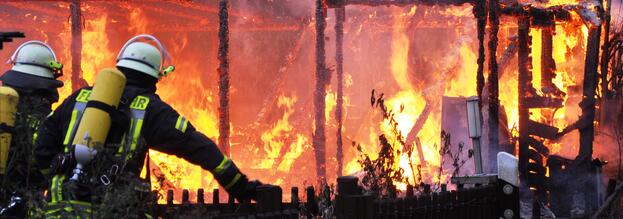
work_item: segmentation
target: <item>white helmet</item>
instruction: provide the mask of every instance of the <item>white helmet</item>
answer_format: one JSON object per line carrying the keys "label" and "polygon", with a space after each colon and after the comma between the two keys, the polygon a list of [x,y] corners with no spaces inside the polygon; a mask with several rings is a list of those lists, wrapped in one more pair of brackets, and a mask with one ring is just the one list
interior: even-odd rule
{"label": "white helmet", "polygon": [[62,69],[63,65],[59,63],[54,51],[50,47],[50,46],[40,41],[29,41],[20,45],[15,51],[7,63],[11,63],[14,65],[11,70],[17,71],[23,73],[42,77],[52,79],[56,79],[62,75]]}
{"label": "white helmet", "polygon": [[[142,34],[134,37],[127,41],[120,51],[117,57],[117,67],[123,67],[135,70],[149,75],[158,79],[174,71],[174,66],[171,65],[165,68],[164,63],[165,59],[170,62],[170,58],[164,47],[157,38],[146,34]],[[144,39],[152,41],[159,47],[157,48],[150,44],[143,42],[136,42],[141,39]]]}

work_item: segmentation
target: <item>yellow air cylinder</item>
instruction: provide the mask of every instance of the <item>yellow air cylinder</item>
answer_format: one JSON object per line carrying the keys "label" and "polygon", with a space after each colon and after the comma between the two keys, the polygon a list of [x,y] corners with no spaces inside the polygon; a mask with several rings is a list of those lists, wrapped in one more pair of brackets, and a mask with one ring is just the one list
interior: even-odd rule
{"label": "yellow air cylinder", "polygon": [[[17,106],[19,99],[19,95],[13,88],[0,86],[0,124],[4,124],[5,126],[12,127],[15,125],[15,115],[17,110]],[[0,130],[0,174],[4,174],[6,170],[8,161],[8,157],[12,135],[11,133]]]}
{"label": "yellow air cylinder", "polygon": [[[94,148],[100,147],[104,144],[111,125],[111,118],[107,111],[97,108],[91,107],[87,103],[87,107],[84,112],[73,140],[74,145],[78,144]],[[126,78],[123,73],[113,68],[108,68],[101,70],[97,76],[89,101],[97,101],[103,103],[116,109],[124,90],[126,82]]]}

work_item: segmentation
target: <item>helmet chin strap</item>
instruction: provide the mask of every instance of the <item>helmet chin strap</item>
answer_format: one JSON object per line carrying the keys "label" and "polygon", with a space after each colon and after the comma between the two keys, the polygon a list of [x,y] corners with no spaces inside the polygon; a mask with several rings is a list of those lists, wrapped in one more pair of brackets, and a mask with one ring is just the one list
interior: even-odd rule
{"label": "helmet chin strap", "polygon": [[174,71],[175,67],[172,65],[170,65],[165,68],[165,60],[169,63],[171,62],[171,58],[169,54],[165,48],[159,40],[155,37],[151,35],[147,34],[141,34],[136,36],[135,36],[126,42],[118,54],[116,58],[117,62],[121,59],[121,57],[128,46],[133,43],[137,41],[142,39],[146,39],[154,42],[159,48],[161,55],[161,60],[160,64],[159,69],[156,69],[159,73],[162,76],[166,76],[170,73]]}

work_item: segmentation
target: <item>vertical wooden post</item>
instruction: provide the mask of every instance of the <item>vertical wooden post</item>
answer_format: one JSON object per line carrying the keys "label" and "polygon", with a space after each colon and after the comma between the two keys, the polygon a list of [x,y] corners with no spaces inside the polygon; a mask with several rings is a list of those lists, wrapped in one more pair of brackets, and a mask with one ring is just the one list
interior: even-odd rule
{"label": "vertical wooden post", "polygon": [[168,189],[170,190],[167,190],[167,194],[166,199],[167,205],[171,206],[172,204],[173,206],[174,195],[174,191],[172,189]]}
{"label": "vertical wooden post", "polygon": [[602,88],[601,93],[601,103],[600,124],[603,125],[606,123],[606,100],[610,98],[610,94],[608,80],[609,59],[610,51],[609,52],[610,43],[609,36],[610,32],[611,10],[611,6],[612,0],[607,0],[607,6],[606,10],[604,14],[604,43],[602,49],[601,65],[600,69],[601,73],[601,84]]}
{"label": "vertical wooden post", "polygon": [[298,191],[299,193],[298,187],[292,187],[291,190],[291,209],[298,209],[299,203],[299,196]]}
{"label": "vertical wooden post", "polygon": [[82,19],[80,1],[76,0],[72,0],[70,5],[71,19],[72,24],[71,29],[71,34],[72,38],[71,45],[71,54],[72,60],[71,71],[71,78],[72,90],[74,91],[86,85],[86,84],[82,78],[81,64],[82,36]]}
{"label": "vertical wooden post", "polygon": [[530,54],[530,38],[529,34],[530,24],[530,19],[527,17],[520,17],[518,20],[518,91],[518,115],[519,119],[518,123],[519,135],[519,168],[520,176],[523,180],[527,180],[528,172],[529,147],[527,126],[529,122],[529,109],[524,104],[525,102],[524,97],[531,85],[530,74],[531,59]]}
{"label": "vertical wooden post", "polygon": [[199,205],[203,205],[205,203],[204,190],[203,188],[199,188],[197,191],[197,204]]}
{"label": "vertical wooden post", "polygon": [[487,20],[487,4],[486,0],[477,0],[475,5],[473,9],[473,13],[477,20],[477,31],[479,44],[478,55],[477,64],[478,62],[477,75],[477,94],[479,98],[479,104],[482,108],[483,99],[482,94],[484,87],[485,82],[484,73],[485,51],[485,46],[484,42],[485,32]]}
{"label": "vertical wooden post", "polygon": [[553,79],[555,76],[555,71],[556,69],[555,62],[552,55],[553,51],[553,33],[555,30],[554,16],[551,16],[551,25],[548,27],[542,29],[542,40],[541,63],[541,87],[546,88],[550,91],[557,95],[557,88],[553,83]]}
{"label": "vertical wooden post", "polygon": [[306,188],[306,201],[305,206],[308,210],[311,215],[307,215],[309,216],[318,214],[318,206],[316,202],[316,200],[315,191],[313,186],[310,186]]}
{"label": "vertical wooden post", "polygon": [[182,193],[182,203],[180,203],[186,205],[190,204],[189,195],[189,191],[186,189],[184,189]]}
{"label": "vertical wooden post", "polygon": [[212,202],[214,206],[218,207],[218,206],[220,203],[219,189],[214,189],[213,192],[213,199],[212,197],[213,202]]}
{"label": "vertical wooden post", "polygon": [[582,112],[581,118],[585,119],[586,122],[584,126],[579,129],[580,135],[580,148],[577,162],[591,162],[593,151],[594,129],[593,121],[595,120],[595,104],[596,100],[595,98],[598,78],[597,75],[597,70],[599,62],[599,51],[601,27],[589,26],[589,31],[585,64],[583,87],[583,99],[580,105]]}
{"label": "vertical wooden post", "polygon": [[342,139],[343,117],[343,97],[344,93],[343,88],[344,84],[343,69],[343,40],[344,32],[343,27],[345,19],[345,9],[346,8],[343,7],[335,9],[336,19],[335,29],[336,35],[336,63],[337,85],[337,104],[336,108],[337,132],[337,150],[336,154],[338,167],[337,174],[338,177],[342,175],[343,144]]}
{"label": "vertical wooden post", "polygon": [[315,109],[314,118],[315,118],[314,122],[315,128],[313,138],[313,144],[315,153],[317,176],[319,180],[323,180],[326,175],[326,165],[325,158],[326,154],[325,147],[326,140],[325,131],[325,106],[326,86],[328,82],[329,73],[325,65],[325,36],[324,32],[326,27],[325,14],[325,6],[323,0],[316,0],[316,10],[315,12],[316,26],[316,85],[314,95],[314,111]]}
{"label": "vertical wooden post", "polygon": [[218,59],[220,64],[218,69],[219,81],[219,138],[218,140],[221,151],[225,154],[229,154],[229,109],[228,111],[229,100],[228,96],[229,92],[229,65],[228,61],[229,41],[228,18],[228,0],[219,0],[219,42]]}
{"label": "vertical wooden post", "polygon": [[[498,152],[500,151],[499,144],[499,98],[498,75],[498,67],[496,55],[498,43],[499,19],[499,0],[489,0],[489,21],[490,25],[489,54],[489,73],[488,77],[489,85],[489,134],[489,160],[495,160]],[[497,168],[497,164],[493,161],[493,169]]]}

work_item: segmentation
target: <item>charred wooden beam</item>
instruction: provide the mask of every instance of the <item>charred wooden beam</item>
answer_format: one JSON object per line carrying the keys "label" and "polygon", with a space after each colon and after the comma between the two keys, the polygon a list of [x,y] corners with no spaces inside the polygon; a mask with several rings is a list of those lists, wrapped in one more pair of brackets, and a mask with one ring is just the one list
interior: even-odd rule
{"label": "charred wooden beam", "polygon": [[80,1],[75,0],[70,3],[71,21],[71,32],[72,36],[71,47],[72,67],[71,78],[72,90],[77,90],[87,85],[86,81],[82,77],[81,65],[82,43],[82,18]]}
{"label": "charred wooden beam", "polygon": [[611,0],[607,0],[607,6],[606,11],[604,14],[605,23],[604,21],[604,41],[602,49],[601,66],[600,68],[601,72],[601,97],[600,110],[601,108],[600,117],[600,124],[605,124],[606,116],[606,100],[610,98],[610,93],[608,80],[610,56],[609,57],[610,51],[609,53],[610,43],[610,32],[611,10]]}
{"label": "charred wooden beam", "polygon": [[498,66],[496,53],[498,45],[499,17],[499,0],[489,0],[489,16],[488,16],[490,25],[489,44],[489,73],[488,77],[489,85],[488,89],[489,93],[488,105],[489,109],[489,117],[488,122],[489,128],[488,132],[489,142],[489,150],[490,160],[495,160],[495,157],[500,150],[499,143],[499,96],[498,73]]}
{"label": "charred wooden beam", "polygon": [[427,162],[425,158],[425,155],[423,151],[423,147],[419,138],[417,136],[415,140],[416,148],[418,151],[418,155],[420,162],[420,164],[422,168],[426,168],[427,166]]}
{"label": "charred wooden beam", "polygon": [[520,17],[518,20],[518,94],[518,113],[519,119],[518,123],[519,135],[519,167],[520,175],[524,180],[527,176],[528,154],[529,147],[528,143],[527,124],[529,120],[529,111],[525,104],[524,97],[527,92],[529,86],[531,86],[531,82],[529,79],[531,61],[530,52],[530,38],[529,34],[530,28],[530,21],[529,17]]}
{"label": "charred wooden beam", "polygon": [[228,10],[229,0],[220,0],[219,3],[219,48],[218,52],[219,68],[218,67],[219,82],[219,147],[224,154],[229,154],[229,108],[229,60],[228,55],[229,49]]}
{"label": "charred wooden beam", "polygon": [[336,137],[337,141],[336,154],[337,164],[338,162],[337,177],[342,175],[343,144],[342,139],[343,115],[343,100],[344,92],[343,88],[344,84],[343,67],[343,46],[344,30],[345,12],[345,8],[344,7],[335,9],[336,19],[335,29],[336,35],[336,53],[335,57],[336,61],[337,87],[337,97],[336,110],[337,130]]}
{"label": "charred wooden beam", "polygon": [[518,47],[517,36],[516,35],[508,38],[509,42],[510,41],[504,52],[499,59],[498,66],[499,64],[499,76],[502,77],[509,62],[514,56],[517,52],[518,51]]}
{"label": "charred wooden beam", "polygon": [[397,6],[420,5],[461,5],[467,3],[471,4],[479,0],[327,0],[327,5],[331,8],[336,8],[343,7],[349,5],[355,5],[378,6]]}
{"label": "charred wooden beam", "polygon": [[598,26],[589,26],[589,31],[586,54],[583,87],[583,99],[581,103],[582,117],[591,122],[583,127],[579,128],[580,136],[580,148],[578,157],[575,162],[590,162],[592,159],[593,150],[594,130],[593,122],[595,119],[595,98],[598,79],[597,70],[599,63],[599,51],[601,28]]}
{"label": "charred wooden beam", "polygon": [[556,66],[555,61],[553,58],[553,32],[555,32],[555,24],[553,19],[545,19],[543,22],[543,26],[545,26],[542,31],[542,35],[541,68],[541,85],[543,93],[550,94],[554,96],[561,96],[565,94],[557,88],[553,81],[556,75]]}
{"label": "charred wooden beam", "polygon": [[532,97],[525,97],[525,105],[523,105],[527,108],[559,108],[563,106],[563,99],[559,98],[553,98],[538,96],[534,96]]}
{"label": "charred wooden beam", "polygon": [[592,215],[591,219],[596,219],[603,218],[602,216],[606,211],[614,208],[615,209],[620,207],[620,202],[621,198],[620,198],[623,193],[623,183],[619,183],[614,190],[611,195],[609,195],[607,199],[606,199],[601,207],[597,210],[595,214]]}
{"label": "charred wooden beam", "polygon": [[543,144],[543,142],[537,140],[531,137],[527,137],[526,139],[530,147],[531,147],[537,152],[542,155],[546,157],[549,156],[550,152],[549,148]]}
{"label": "charred wooden beam", "polygon": [[502,14],[519,17],[524,16],[536,18],[536,22],[533,23],[534,26],[543,26],[547,27],[547,22],[542,24],[543,18],[548,19],[552,16],[554,21],[570,21],[572,18],[570,12],[574,11],[579,14],[582,19],[587,23],[593,26],[600,26],[601,22],[600,18],[601,4],[595,1],[588,1],[583,4],[566,4],[547,7],[540,7],[529,4],[504,4],[500,5]]}
{"label": "charred wooden beam", "polygon": [[482,108],[483,99],[482,95],[485,83],[484,74],[485,50],[484,39],[488,13],[487,9],[486,0],[476,0],[476,3],[473,9],[473,13],[477,20],[477,35],[479,43],[478,56],[477,62],[478,66],[477,71],[477,93],[479,100],[479,106],[481,110]]}
{"label": "charred wooden beam", "polygon": [[[556,21],[567,21],[571,20],[571,15],[570,11],[579,7],[579,6],[564,5],[558,6],[553,6],[545,8],[533,6],[528,4],[514,4],[506,5],[504,4],[500,6],[500,10],[501,14],[520,17],[528,17],[541,18],[545,17],[548,18],[552,18]],[[533,24],[536,25],[540,23],[538,22]]]}
{"label": "charred wooden beam", "polygon": [[430,114],[431,110],[430,104],[427,101],[424,108],[416,120],[414,124],[411,129],[407,135],[405,142],[405,147],[409,147],[415,140],[417,136],[423,127],[428,118]]}
{"label": "charred wooden beam", "polygon": [[544,124],[540,123],[530,120],[528,120],[526,125],[525,123],[525,129],[527,129],[525,133],[528,135],[533,135],[552,140],[558,138],[558,128]]}
{"label": "charred wooden beam", "polygon": [[[405,147],[410,147],[414,142],[417,144],[415,144],[418,154],[420,161],[420,163],[422,167],[426,167],[427,165],[423,152],[422,147],[417,136],[423,127],[428,118],[430,114],[431,110],[430,104],[427,102],[424,108],[416,120],[410,131],[407,135],[405,142]],[[407,149],[403,149],[404,152]]]}
{"label": "charred wooden beam", "polygon": [[[44,6],[46,5],[36,4],[24,4],[24,1],[3,1],[1,2],[0,3],[1,5],[5,5],[13,7],[19,10],[23,10],[27,13],[31,13],[34,12],[38,13],[55,17],[62,17],[66,18],[67,14],[62,12],[61,10],[57,10],[57,8],[52,8]],[[72,2],[76,0],[66,0]]]}
{"label": "charred wooden beam", "polygon": [[257,115],[254,125],[265,123],[267,119],[267,115],[269,115],[276,105],[279,95],[284,88],[288,77],[288,72],[297,59],[303,44],[305,40],[307,31],[306,32],[307,23],[306,23],[298,28],[300,34],[298,38],[294,43],[290,51],[286,57],[286,59],[284,63],[279,69],[276,76],[272,81],[264,96],[265,96],[262,106],[260,110]]}
{"label": "charred wooden beam", "polygon": [[314,95],[314,122],[315,128],[313,138],[313,143],[316,161],[317,178],[320,180],[324,179],[326,175],[326,165],[325,158],[326,154],[325,147],[326,140],[325,131],[325,104],[326,88],[329,77],[329,73],[325,63],[325,30],[326,26],[325,15],[325,5],[323,0],[316,0],[315,18],[316,24],[316,73],[315,75],[316,83]]}

